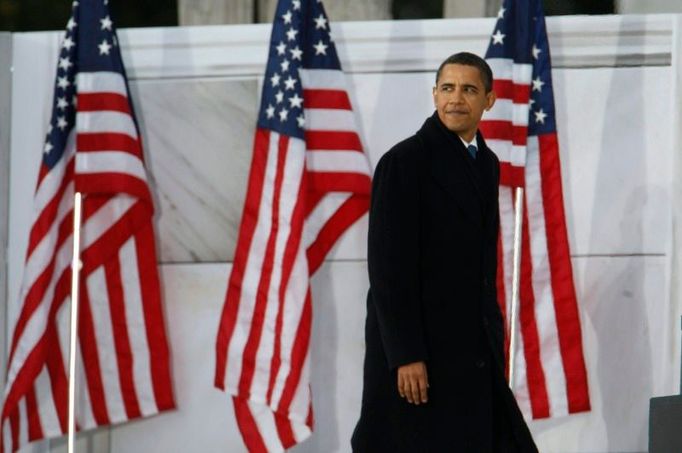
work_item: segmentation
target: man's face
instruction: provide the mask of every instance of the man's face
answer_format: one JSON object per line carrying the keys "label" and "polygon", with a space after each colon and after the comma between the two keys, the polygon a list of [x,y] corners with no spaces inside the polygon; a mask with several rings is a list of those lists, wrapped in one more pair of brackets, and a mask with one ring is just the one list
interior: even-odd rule
{"label": "man's face", "polygon": [[446,127],[467,141],[472,141],[476,133],[478,125],[484,111],[490,109],[495,101],[495,95],[493,91],[486,93],[479,69],[473,66],[457,64],[449,64],[444,66],[437,84],[433,89],[434,102],[440,119]]}

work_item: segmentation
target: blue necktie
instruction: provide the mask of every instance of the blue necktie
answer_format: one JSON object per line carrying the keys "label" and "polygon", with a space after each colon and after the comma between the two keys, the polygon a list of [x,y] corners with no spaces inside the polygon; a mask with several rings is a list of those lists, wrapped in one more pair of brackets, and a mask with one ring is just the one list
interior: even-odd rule
{"label": "blue necktie", "polygon": [[469,153],[473,159],[476,159],[477,149],[477,147],[473,145],[468,145],[467,149]]}

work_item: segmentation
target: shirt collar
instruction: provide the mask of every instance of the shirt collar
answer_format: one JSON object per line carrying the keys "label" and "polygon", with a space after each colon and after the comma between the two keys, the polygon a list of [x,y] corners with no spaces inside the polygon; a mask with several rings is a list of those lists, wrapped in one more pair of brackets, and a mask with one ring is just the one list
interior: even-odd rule
{"label": "shirt collar", "polygon": [[473,140],[470,142],[468,142],[465,140],[460,136],[458,136],[463,144],[464,144],[465,148],[467,148],[471,145],[475,146],[477,149],[477,151],[479,147],[478,144],[477,136],[475,135]]}

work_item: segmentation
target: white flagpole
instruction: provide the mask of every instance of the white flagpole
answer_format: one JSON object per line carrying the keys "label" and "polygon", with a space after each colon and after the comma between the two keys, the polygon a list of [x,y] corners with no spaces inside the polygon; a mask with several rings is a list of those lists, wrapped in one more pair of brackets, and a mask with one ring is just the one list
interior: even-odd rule
{"label": "white flagpole", "polygon": [[517,337],[517,322],[520,300],[519,296],[520,276],[522,228],[523,220],[523,203],[524,189],[519,187],[515,191],[515,217],[514,232],[513,255],[512,291],[511,312],[509,322],[510,341],[509,350],[509,384],[510,388],[514,389],[515,367],[515,361]]}
{"label": "white flagpole", "polygon": [[75,427],[75,384],[76,378],[75,374],[78,316],[79,290],[79,279],[81,263],[80,258],[81,209],[82,206],[81,193],[77,192],[74,197],[73,246],[71,292],[70,321],[69,368],[68,381],[69,379],[68,396],[68,434],[67,449],[68,453],[74,453]]}

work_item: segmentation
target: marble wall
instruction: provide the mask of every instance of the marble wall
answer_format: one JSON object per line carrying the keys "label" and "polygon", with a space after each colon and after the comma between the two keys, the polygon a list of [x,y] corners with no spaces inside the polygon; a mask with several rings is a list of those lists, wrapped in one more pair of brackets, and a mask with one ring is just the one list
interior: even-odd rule
{"label": "marble wall", "polygon": [[[639,451],[646,450],[648,397],[676,392],[679,379],[679,298],[671,298],[672,262],[679,254],[671,245],[673,167],[681,165],[672,144],[680,143],[671,91],[680,93],[679,59],[672,46],[681,29],[680,19],[664,16],[610,16],[602,18],[564,17],[547,20],[555,65],[553,71],[566,210],[575,281],[581,308],[584,342],[593,412],[529,424],[542,452]],[[269,26],[254,25],[121,31],[121,40],[157,200],[157,230],[178,410],[152,418],[81,435],[81,444],[88,452],[244,451],[228,397],[212,387],[214,343],[243,201]],[[391,145],[418,128],[433,107],[429,95],[437,62],[458,48],[484,53],[494,19],[333,24],[366,149],[373,165]],[[367,288],[365,252],[366,221],[364,217],[346,233],[312,282],[314,305],[312,384],[317,426],[312,438],[293,450],[297,453],[344,452],[358,412],[363,353],[364,294]],[[13,89],[12,122],[10,189],[9,320],[14,319],[32,197],[59,44],[57,33],[14,34]],[[37,451],[63,451],[61,441],[42,444]]]}
{"label": "marble wall", "polygon": [[[271,23],[278,0],[178,0],[178,7],[179,25],[203,25],[249,23],[258,22]],[[346,1],[325,2],[325,9],[330,18],[335,21],[354,20],[382,20],[391,18],[391,0],[344,0]],[[484,0],[476,0],[477,3]]]}
{"label": "marble wall", "polygon": [[455,18],[460,17],[487,17],[496,16],[503,0],[472,0],[464,2],[457,0],[444,0],[443,7],[444,5],[443,16],[447,17]]}
{"label": "marble wall", "polygon": [[178,23],[181,25],[208,25],[242,23],[249,23],[253,22],[254,16],[254,6],[255,0],[178,0]]}
{"label": "marble wall", "polygon": [[[346,0],[342,1],[327,1],[323,4],[329,17],[333,21],[351,21],[374,20],[385,20],[391,18],[391,0]],[[259,0],[259,22],[271,22],[273,17],[278,0]]]}
{"label": "marble wall", "polygon": [[130,87],[136,94],[136,105],[140,114],[140,123],[146,146],[150,171],[154,179],[160,241],[160,260],[165,263],[192,262],[232,262],[250,164],[253,127],[256,121],[260,87],[256,78],[238,80],[202,80],[136,81]]}

